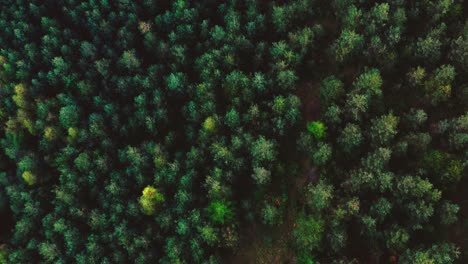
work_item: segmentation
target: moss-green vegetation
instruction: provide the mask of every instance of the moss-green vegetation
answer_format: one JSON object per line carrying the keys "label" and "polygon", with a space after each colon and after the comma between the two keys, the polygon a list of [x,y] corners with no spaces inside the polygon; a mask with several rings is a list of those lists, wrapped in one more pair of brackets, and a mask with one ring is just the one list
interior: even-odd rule
{"label": "moss-green vegetation", "polygon": [[467,10],[462,0],[413,1],[315,0],[271,1],[252,0],[98,1],[47,1],[3,0],[0,9],[0,263],[332,263],[468,263],[468,200],[465,189],[468,184],[468,35]]}

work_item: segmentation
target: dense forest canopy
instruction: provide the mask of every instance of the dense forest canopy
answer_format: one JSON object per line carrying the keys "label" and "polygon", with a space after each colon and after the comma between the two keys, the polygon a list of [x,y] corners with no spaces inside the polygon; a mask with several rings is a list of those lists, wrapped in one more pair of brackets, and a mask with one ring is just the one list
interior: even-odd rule
{"label": "dense forest canopy", "polygon": [[468,12],[463,0],[372,1],[368,0],[293,0],[289,1],[233,0],[220,1],[100,0],[1,0],[0,11],[0,263],[333,263],[398,263],[443,264],[468,262],[468,93]]}

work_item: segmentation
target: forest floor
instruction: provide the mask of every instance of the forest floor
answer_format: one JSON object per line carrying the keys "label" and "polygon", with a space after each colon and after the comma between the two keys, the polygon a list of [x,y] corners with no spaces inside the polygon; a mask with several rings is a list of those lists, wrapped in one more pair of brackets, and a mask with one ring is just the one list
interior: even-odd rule
{"label": "forest floor", "polygon": [[299,190],[305,185],[309,175],[307,172],[311,170],[309,162],[305,161],[302,163],[304,173],[295,179],[294,187],[290,189],[288,197],[288,203],[286,216],[282,224],[274,227],[265,227],[264,225],[256,223],[244,230],[239,249],[229,263],[244,263],[248,264],[253,263],[257,264],[286,263],[294,263],[294,255],[290,248],[294,228],[296,224],[297,212],[296,206],[299,195]]}
{"label": "forest floor", "polygon": [[[241,236],[240,247],[231,259],[229,263],[262,264],[291,263],[295,263],[295,257],[294,253],[291,249],[291,243],[293,236],[293,231],[296,224],[297,214],[297,204],[300,197],[300,190],[310,181],[317,181],[318,177],[316,170],[312,165],[308,157],[303,157],[299,163],[300,167],[300,174],[294,178],[294,183],[288,189],[288,204],[286,210],[286,215],[282,224],[272,227],[267,227],[259,223],[255,223],[241,231]],[[302,111],[302,122],[301,127],[305,128],[307,122],[318,119],[320,111],[319,92],[319,83],[308,82],[301,85],[296,94],[301,100],[303,106]],[[288,153],[288,156],[297,157],[298,153]],[[295,147],[288,150],[286,152],[297,151]]]}
{"label": "forest floor", "polygon": [[[449,198],[455,201],[460,205],[460,209],[458,213],[458,221],[454,225],[451,231],[447,236],[448,241],[450,241],[456,244],[463,249],[468,249],[468,199],[464,192],[465,186],[468,186],[468,178],[465,178],[458,187],[457,190],[454,190]],[[461,251],[461,263],[467,263],[468,259],[468,250]]]}

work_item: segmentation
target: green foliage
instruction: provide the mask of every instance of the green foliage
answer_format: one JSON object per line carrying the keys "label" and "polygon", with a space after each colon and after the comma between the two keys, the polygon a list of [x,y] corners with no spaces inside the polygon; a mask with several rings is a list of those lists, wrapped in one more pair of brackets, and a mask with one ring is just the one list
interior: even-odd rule
{"label": "green foliage", "polygon": [[29,171],[26,171],[22,173],[22,177],[25,182],[29,185],[31,186],[35,184],[37,182],[37,178],[36,175]]}
{"label": "green foliage", "polygon": [[313,135],[315,139],[320,140],[324,138],[326,134],[326,127],[322,122],[318,121],[312,121],[307,124],[307,130]]}
{"label": "green foliage", "polygon": [[325,165],[328,161],[332,155],[332,150],[331,146],[325,143],[320,142],[318,145],[318,148],[313,152],[312,156],[312,160],[315,165],[320,166]]}
{"label": "green foliage", "polygon": [[352,55],[357,53],[362,47],[364,43],[364,39],[363,36],[359,34],[354,31],[345,29],[341,33],[339,37],[332,46],[334,57],[337,62],[342,62],[348,58]]}
{"label": "green foliage", "polygon": [[118,1],[61,1],[59,6],[45,1],[3,1],[0,10],[0,217],[0,263],[231,263],[233,255],[243,253],[252,243],[258,251],[243,262],[282,262],[296,259],[298,263],[363,263],[388,261],[402,263],[467,263],[465,248],[468,229],[462,227],[468,204],[462,190],[466,182],[468,137],[467,39],[468,25],[462,0],[368,1],[343,0],[325,1],[296,0],[290,1]]}
{"label": "green foliage", "polygon": [[340,107],[335,104],[331,104],[324,112],[323,115],[324,120],[326,123],[337,124],[341,122],[342,110]]}
{"label": "green foliage", "polygon": [[353,89],[358,92],[364,94],[372,96],[378,96],[382,94],[381,90],[380,89],[383,83],[380,73],[377,69],[371,69],[363,73],[357,78],[353,84]]}
{"label": "green foliage", "polygon": [[199,231],[203,240],[209,245],[215,245],[216,242],[219,241],[219,236],[216,228],[209,226],[204,226],[199,229]]}
{"label": "green foliage", "polygon": [[26,88],[25,84],[21,84],[23,83],[19,84],[18,84],[14,86],[15,95],[12,96],[12,99],[15,103],[18,108],[26,108],[29,106],[27,101],[26,94]]}
{"label": "green foliage", "polygon": [[59,118],[60,122],[64,128],[69,129],[67,128],[75,127],[77,124],[79,120],[78,110],[76,106],[72,105],[67,106],[63,107],[60,109]]}
{"label": "green foliage", "polygon": [[310,255],[306,253],[303,253],[299,255],[297,260],[299,264],[312,264],[317,263],[313,260],[315,259]]}
{"label": "green foliage", "polygon": [[370,11],[370,16],[372,16],[374,21],[377,23],[382,24],[389,20],[389,15],[390,5],[387,3],[381,3],[379,4],[375,4],[375,5]]}
{"label": "green foliage", "polygon": [[8,259],[8,250],[7,250],[5,245],[3,244],[1,245],[0,246],[0,264],[6,264]]}
{"label": "green foliage", "polygon": [[231,109],[231,110],[227,112],[224,119],[227,126],[233,129],[237,127],[240,123],[240,118],[239,114],[235,109]]}
{"label": "green foliage", "polygon": [[262,222],[266,225],[274,226],[282,223],[282,213],[280,209],[276,206],[269,203],[265,203],[264,207],[262,209]]}
{"label": "green foliage", "polygon": [[389,216],[393,206],[391,202],[387,199],[382,197],[383,198],[379,198],[379,200],[372,205],[370,211],[372,215],[376,217],[379,221],[381,221],[385,220],[387,216]]}
{"label": "green foliage", "polygon": [[425,83],[426,87],[426,94],[430,99],[432,104],[436,105],[442,102],[446,102],[452,95],[452,88],[451,83],[455,76],[455,72],[453,67],[444,65],[436,71],[436,72],[434,77],[429,80]]}
{"label": "green foliage", "polygon": [[58,251],[54,244],[53,245],[46,243],[41,243],[39,246],[39,252],[46,261],[47,262],[51,263],[52,262],[56,259],[58,255]]}
{"label": "green foliage", "polygon": [[253,158],[254,164],[259,164],[269,162],[267,163],[274,161],[276,157],[275,145],[274,142],[273,142],[262,136],[261,136],[254,142],[253,143],[251,149],[251,154]]}
{"label": "green foliage", "polygon": [[343,84],[341,81],[334,76],[330,76],[328,77],[322,81],[320,88],[321,97],[324,102],[324,103],[329,104],[335,102],[340,96],[344,95],[345,90],[344,92]]}
{"label": "green foliage", "polygon": [[439,58],[440,60],[442,43],[441,39],[446,29],[446,24],[442,23],[439,27],[432,29],[424,38],[419,38],[415,48],[415,52],[418,57],[432,61],[437,61]]}
{"label": "green foliage", "polygon": [[78,170],[82,171],[83,172],[89,171],[91,169],[92,163],[91,163],[89,155],[86,153],[82,153],[78,155],[78,156],[74,161],[74,163]]}
{"label": "green foliage", "polygon": [[299,250],[304,251],[312,251],[318,249],[319,246],[324,234],[324,221],[313,216],[300,215],[297,220],[297,226],[294,231],[294,235],[295,243]]}
{"label": "green foliage", "polygon": [[445,202],[442,204],[441,213],[441,223],[445,225],[450,225],[454,223],[458,220],[457,215],[458,212],[460,208],[458,205],[450,203],[451,202]]}
{"label": "green foliage", "polygon": [[425,69],[419,66],[417,67],[408,73],[408,78],[411,85],[416,86],[422,84],[422,82],[424,79],[426,75],[426,73]]}
{"label": "green foliage", "polygon": [[228,201],[223,200],[221,201],[215,201],[210,204],[206,209],[208,213],[208,215],[213,222],[220,224],[227,224],[233,221],[234,217],[234,212],[232,208],[232,203]]}
{"label": "green foliage", "polygon": [[181,92],[184,90],[185,82],[185,77],[182,72],[178,72],[176,73],[171,73],[166,79],[166,83],[167,87],[170,91]]}
{"label": "green foliage", "polygon": [[140,60],[138,59],[136,55],[135,50],[127,50],[123,52],[119,62],[126,68],[129,70],[135,70],[139,68],[141,64]]}
{"label": "green foliage", "polygon": [[268,170],[262,167],[255,167],[253,170],[252,178],[254,179],[257,184],[262,185],[269,183],[271,179],[271,172]]}
{"label": "green foliage", "polygon": [[468,68],[468,24],[465,23],[464,29],[458,37],[452,41],[452,47],[451,56],[455,62],[456,62],[465,70],[467,70]]}
{"label": "green foliage", "polygon": [[345,110],[348,116],[352,119],[356,121],[360,121],[363,114],[364,114],[368,111],[370,99],[368,95],[354,93],[352,94],[348,94],[348,95],[345,106]]}
{"label": "green foliage", "polygon": [[308,206],[317,212],[326,209],[330,204],[333,197],[333,186],[320,181],[316,186],[309,184],[307,187],[305,195],[306,201]]}
{"label": "green foliage", "polygon": [[464,166],[461,160],[451,158],[451,155],[437,150],[433,150],[426,153],[422,161],[423,166],[427,169],[429,173],[441,179],[445,182],[449,182],[455,183],[461,180],[464,170]]}
{"label": "green foliage", "polygon": [[406,230],[397,226],[396,226],[388,233],[387,244],[388,248],[392,249],[396,251],[400,251],[406,248],[409,240],[409,235],[406,231]]}
{"label": "green foliage", "polygon": [[344,129],[342,130],[340,135],[338,139],[339,144],[343,147],[342,148],[345,152],[349,152],[353,149],[361,145],[363,140],[363,138],[361,130],[359,126],[351,123],[348,123]]}
{"label": "green foliage", "polygon": [[400,263],[428,264],[432,263],[437,264],[445,264],[454,263],[460,254],[460,252],[458,248],[450,244],[443,243],[441,244],[434,244],[431,248],[427,249],[415,250],[413,251],[408,249],[402,257]]}
{"label": "green foliage", "polygon": [[371,138],[372,143],[376,145],[384,145],[390,142],[390,140],[394,138],[397,133],[398,118],[392,114],[388,114],[380,117],[376,119],[372,120],[372,127],[370,128]]}
{"label": "green foliage", "polygon": [[70,127],[67,129],[68,133],[67,141],[70,143],[73,143],[71,142],[75,141],[76,137],[77,137],[78,133],[77,129],[72,127]]}
{"label": "green foliage", "polygon": [[142,192],[142,196],[140,197],[139,202],[142,208],[142,210],[145,214],[150,215],[154,214],[158,206],[159,207],[165,200],[165,199],[162,193],[161,193],[155,188],[151,186],[146,186]]}
{"label": "green foliage", "polygon": [[213,133],[216,129],[216,121],[214,117],[210,117],[206,118],[203,124],[203,128],[206,132],[211,133]]}

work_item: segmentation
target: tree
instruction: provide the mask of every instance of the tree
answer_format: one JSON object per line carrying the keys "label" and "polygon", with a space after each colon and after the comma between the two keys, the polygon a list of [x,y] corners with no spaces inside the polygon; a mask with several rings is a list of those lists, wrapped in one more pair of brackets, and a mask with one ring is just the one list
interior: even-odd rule
{"label": "tree", "polygon": [[130,71],[134,71],[138,69],[140,67],[141,63],[139,59],[137,58],[135,50],[127,50],[123,52],[119,61],[119,62],[122,66]]}
{"label": "tree", "polygon": [[425,69],[422,67],[419,66],[415,68],[408,72],[407,77],[410,85],[414,86],[418,86],[422,84],[423,80],[425,79],[426,73]]}
{"label": "tree", "polygon": [[234,218],[234,213],[232,207],[232,203],[228,201],[224,200],[217,200],[219,201],[214,201],[210,203],[206,210],[207,210],[208,215],[212,221],[219,224],[226,225],[230,223]]}
{"label": "tree", "polygon": [[326,105],[330,105],[332,103],[336,102],[336,101],[340,96],[344,95],[345,90],[344,92],[343,84],[339,79],[334,76],[330,76],[325,79],[322,82],[320,86],[320,92],[322,99]]}
{"label": "tree", "polygon": [[63,127],[67,129],[72,127],[76,127],[79,119],[78,110],[78,108],[74,105],[71,105],[63,107],[60,110],[59,117],[60,123],[61,123]]}
{"label": "tree", "polygon": [[297,260],[299,264],[312,264],[316,263],[313,257],[307,253],[301,252]]}
{"label": "tree", "polygon": [[204,226],[199,228],[199,231],[203,240],[209,245],[212,246],[214,246],[219,240],[218,230],[216,228],[209,226]]}
{"label": "tree", "polygon": [[21,108],[25,109],[29,107],[29,105],[27,101],[27,89],[25,84],[21,83],[16,85],[15,85],[14,89],[15,93],[12,97],[13,100],[17,106],[17,107],[21,109]]}
{"label": "tree", "polygon": [[370,99],[368,95],[359,94],[355,93],[352,93],[348,94],[345,106],[345,112],[352,120],[356,121],[360,121],[362,117],[363,114],[366,113],[369,107],[369,99]]}
{"label": "tree", "polygon": [[327,234],[327,240],[330,244],[332,252],[338,252],[344,248],[346,244],[348,237],[346,231],[345,226],[340,224],[337,220],[333,220],[331,224],[331,230],[332,231]]}
{"label": "tree", "polygon": [[341,123],[341,116],[342,112],[341,108],[337,105],[335,104],[331,104],[324,112],[324,121],[327,123],[335,125]]}
{"label": "tree", "polygon": [[47,262],[51,263],[52,262],[58,257],[58,251],[55,245],[48,243],[41,243],[39,246],[39,252],[41,255],[46,261]]}
{"label": "tree", "polygon": [[393,206],[391,202],[387,199],[383,197],[381,197],[371,206],[370,211],[373,216],[378,220],[382,223],[390,214]]}
{"label": "tree", "polygon": [[387,3],[381,3],[379,4],[375,4],[375,6],[371,9],[369,14],[373,19],[373,21],[379,24],[382,24],[389,20],[389,15],[390,5]]}
{"label": "tree", "polygon": [[262,209],[262,223],[268,225],[272,226],[281,224],[282,220],[281,217],[282,217],[280,209],[274,205],[273,205],[269,203],[267,201]]}
{"label": "tree", "polygon": [[349,152],[355,148],[359,146],[360,146],[363,141],[363,137],[359,126],[352,123],[348,123],[344,129],[342,130],[340,135],[338,139],[338,141],[340,145],[345,152]]}
{"label": "tree", "polygon": [[7,263],[8,257],[8,250],[6,248],[5,244],[1,244],[0,247],[0,263]]}
{"label": "tree", "polygon": [[273,24],[275,27],[276,31],[281,32],[285,32],[288,25],[289,19],[289,15],[287,7],[281,6],[274,6],[273,9],[272,16]]}
{"label": "tree", "polygon": [[326,143],[320,142],[317,147],[316,151],[313,152],[312,157],[313,163],[318,166],[322,166],[325,165],[332,155],[332,149],[330,145]]}
{"label": "tree", "polygon": [[318,249],[321,241],[324,234],[324,221],[313,216],[307,216],[302,214],[298,216],[297,222],[297,226],[293,233],[294,238],[296,246],[300,251],[309,252],[313,251]]}
{"label": "tree", "polygon": [[326,134],[326,128],[324,124],[322,122],[318,121],[312,121],[307,124],[307,130],[313,135],[315,139],[320,140],[324,138]]}
{"label": "tree", "polygon": [[447,182],[450,183],[455,183],[459,182],[462,178],[464,170],[464,166],[461,160],[454,159],[449,161],[446,168],[446,172],[442,174],[442,179]]}
{"label": "tree", "polygon": [[80,47],[81,55],[86,58],[92,61],[95,59],[96,55],[96,49],[94,45],[89,42],[85,41],[81,43]]}
{"label": "tree", "polygon": [[429,174],[435,176],[440,180],[447,184],[459,182],[461,178],[464,170],[464,166],[460,160],[455,159],[451,159],[451,155],[437,150],[433,150],[425,153],[422,162],[423,167],[427,169]]}
{"label": "tree", "polygon": [[454,223],[458,220],[457,215],[458,212],[460,208],[459,206],[450,202],[446,201],[444,201],[441,206],[440,210],[440,214],[441,222],[444,225],[450,225]]}
{"label": "tree", "polygon": [[405,253],[402,257],[400,261],[405,264],[413,263],[416,264],[432,264],[430,263],[439,264],[444,264],[455,263],[456,259],[459,257],[460,253],[459,249],[455,245],[446,243],[442,243],[438,244],[434,244],[431,248],[418,250],[418,249],[413,250],[407,249]]}
{"label": "tree", "polygon": [[85,152],[79,154],[77,158],[74,161],[74,163],[78,170],[82,172],[86,172],[90,170],[92,165],[89,155]]}
{"label": "tree", "polygon": [[267,82],[263,73],[259,72],[255,72],[255,73],[252,79],[252,84],[251,84],[254,90],[259,91],[257,92],[262,93],[265,91],[267,84]]}
{"label": "tree", "polygon": [[250,79],[242,72],[238,71],[234,71],[227,75],[224,82],[224,90],[226,94],[228,97],[232,97],[236,96],[240,93],[247,89],[250,83]]}
{"label": "tree", "polygon": [[360,75],[359,76],[355,81],[353,84],[353,90],[362,94],[364,94],[368,95],[372,97],[376,96],[380,96],[382,95],[382,91],[380,89],[383,83],[379,70],[378,70],[374,68],[369,70],[368,70]]}
{"label": "tree", "polygon": [[[216,263],[229,262],[236,251],[242,252],[250,226],[261,223],[263,231],[276,228],[282,244],[294,250],[278,250],[275,258],[307,263],[465,263],[468,254],[457,256],[455,246],[443,243],[455,227],[456,239],[467,237],[462,218],[468,206],[462,193],[466,173],[468,141],[468,91],[466,54],[467,24],[463,1],[444,0],[384,1],[346,0],[320,1],[305,0],[283,1],[151,1],[106,1],[8,1],[0,3],[0,150],[0,245],[0,262],[17,263]],[[266,236],[264,245],[275,241]],[[459,243],[460,250],[466,251],[466,245]]]}
{"label": "tree", "polygon": [[417,176],[404,176],[397,184],[397,190],[400,197],[399,199],[403,205],[405,211],[411,220],[412,229],[421,229],[423,223],[425,223],[434,215],[435,205],[441,198],[441,191],[434,188],[433,184],[428,181]]}
{"label": "tree", "polygon": [[397,127],[399,119],[391,113],[390,114],[384,115],[376,119],[372,119],[372,125],[370,129],[370,137],[373,144],[379,146],[388,144],[390,140],[394,138],[397,133]]}
{"label": "tree", "polygon": [[454,0],[443,0],[432,3],[429,3],[429,4],[425,6],[427,10],[431,15],[432,13],[432,21],[437,21],[449,13],[449,12],[452,8],[454,4]]}
{"label": "tree", "polygon": [[161,193],[155,188],[151,186],[146,186],[148,187],[145,187],[139,200],[143,212],[148,215],[151,215],[155,213],[156,209],[160,204],[164,202],[165,199],[162,193]]}
{"label": "tree", "polygon": [[404,250],[407,246],[410,236],[406,230],[398,226],[393,226],[391,230],[387,234],[387,242],[386,240],[387,247],[397,252]]}
{"label": "tree", "polygon": [[37,182],[37,178],[36,175],[29,171],[25,171],[24,173],[23,171],[22,177],[25,182],[29,185],[33,185]]}
{"label": "tree", "polygon": [[253,163],[256,164],[261,164],[267,162],[269,163],[275,160],[277,153],[276,155],[275,145],[273,141],[269,140],[263,136],[261,136],[252,144],[251,149],[251,154],[253,158]]}
{"label": "tree", "polygon": [[216,129],[216,121],[214,117],[210,116],[211,117],[206,118],[203,124],[203,129],[208,133],[213,133]]}
{"label": "tree", "polygon": [[468,70],[468,24],[465,24],[464,28],[459,37],[453,40],[451,46],[452,47],[451,54],[451,58],[460,65],[464,70]]}
{"label": "tree", "polygon": [[171,91],[179,93],[183,92],[185,89],[184,85],[185,87],[186,78],[184,74],[180,72],[175,72],[177,73],[171,73],[166,79],[166,85],[169,91]]}
{"label": "tree", "polygon": [[262,167],[255,167],[253,170],[252,178],[254,179],[256,183],[260,185],[264,185],[270,182],[271,176],[271,172],[268,170]]}
{"label": "tree", "polygon": [[315,211],[318,212],[327,208],[330,204],[333,197],[333,186],[324,182],[325,181],[319,181],[319,183],[315,186],[311,184],[308,185],[305,191],[306,204]]}
{"label": "tree", "polygon": [[294,71],[288,70],[281,70],[283,71],[279,71],[276,77],[276,79],[277,87],[281,89],[281,91],[291,91],[295,90],[295,86],[298,79]]}
{"label": "tree", "polygon": [[443,23],[436,28],[431,31],[423,38],[419,38],[415,48],[415,52],[417,57],[431,61],[436,61],[440,59],[442,43],[441,40],[446,29],[446,25]]}
{"label": "tree", "polygon": [[350,5],[347,9],[345,14],[346,15],[342,16],[343,24],[343,26],[348,29],[352,30],[356,29],[357,25],[359,25],[359,22],[363,14],[362,10],[361,10],[357,7],[354,5]]}
{"label": "tree", "polygon": [[452,90],[451,84],[455,78],[455,70],[453,66],[449,65],[443,65],[438,68],[432,78],[426,81],[424,85],[425,87],[425,91],[426,95],[432,104],[435,105],[439,104],[441,102],[445,102],[450,98]]}
{"label": "tree", "polygon": [[406,115],[407,123],[408,126],[415,130],[419,127],[423,125],[426,121],[428,117],[425,111],[421,109],[411,109],[409,113]]}
{"label": "tree", "polygon": [[[275,66],[280,70],[287,70],[283,73],[278,73],[278,81],[281,75],[285,79],[290,81],[281,81],[283,84],[295,82],[297,79],[294,72],[287,69],[296,65],[298,61],[298,56],[285,41],[274,42],[270,52],[273,61],[276,65]],[[281,86],[284,87],[286,85]]]}
{"label": "tree", "polygon": [[239,126],[240,122],[240,118],[239,114],[235,109],[231,109],[231,110],[227,112],[224,118],[224,121],[227,126],[232,129],[233,129]]}
{"label": "tree", "polygon": [[337,38],[332,46],[332,50],[334,55],[335,60],[338,62],[342,62],[349,57],[359,51],[362,47],[364,43],[364,37],[355,32],[351,30],[346,29],[341,32],[341,35]]}

